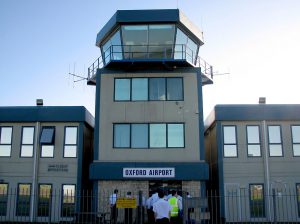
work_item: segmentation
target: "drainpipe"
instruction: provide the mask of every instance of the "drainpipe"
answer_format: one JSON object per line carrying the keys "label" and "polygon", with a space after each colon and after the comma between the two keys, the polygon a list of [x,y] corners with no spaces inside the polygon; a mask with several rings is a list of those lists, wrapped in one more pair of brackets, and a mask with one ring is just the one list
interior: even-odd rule
{"label": "drainpipe", "polygon": [[266,190],[267,200],[267,208],[269,221],[272,221],[271,210],[271,201],[270,194],[271,196],[270,187],[270,178],[268,154],[268,149],[267,134],[267,130],[266,121],[264,120],[263,119],[262,124],[264,140],[263,144],[264,152],[264,171]]}
{"label": "drainpipe", "polygon": [[39,137],[40,122],[36,122],[35,128],[34,147],[34,154],[32,180],[32,189],[30,207],[30,222],[34,222],[35,220],[35,209],[36,211],[35,205],[36,197],[37,189],[36,191],[37,185],[37,179],[38,169],[39,151],[39,140],[38,135]]}

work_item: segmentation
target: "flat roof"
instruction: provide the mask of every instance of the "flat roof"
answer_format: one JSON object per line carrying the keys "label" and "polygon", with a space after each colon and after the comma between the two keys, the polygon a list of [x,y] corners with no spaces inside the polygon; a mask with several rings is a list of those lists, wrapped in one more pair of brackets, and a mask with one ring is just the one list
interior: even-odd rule
{"label": "flat roof", "polygon": [[12,106],[10,107],[0,107],[0,122],[84,122],[94,128],[94,118],[88,110],[83,106]]}
{"label": "flat roof", "polygon": [[229,104],[227,105],[216,105],[210,114],[207,118],[205,122],[205,127],[210,127],[214,122],[219,121],[260,121],[264,120],[269,121],[275,121],[300,120],[300,104]]}
{"label": "flat roof", "polygon": [[188,35],[193,37],[197,44],[204,45],[203,39],[203,35],[201,31],[178,9],[157,9],[155,10],[117,10],[115,14],[111,18],[104,26],[97,35],[96,41],[96,45],[100,47],[100,44],[108,35],[112,33],[117,26],[124,24],[138,24],[153,23],[157,24],[166,23],[177,23],[181,25],[188,34]]}

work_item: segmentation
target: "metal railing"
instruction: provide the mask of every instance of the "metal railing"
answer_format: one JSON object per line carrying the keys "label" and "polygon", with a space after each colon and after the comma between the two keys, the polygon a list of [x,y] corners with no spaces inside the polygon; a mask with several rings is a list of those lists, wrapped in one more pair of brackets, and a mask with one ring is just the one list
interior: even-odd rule
{"label": "metal railing", "polygon": [[[124,201],[127,197],[126,190],[119,191],[117,198],[117,206],[114,213],[110,204],[110,199],[112,192],[106,191],[100,191],[96,193],[92,191],[83,191],[75,195],[71,194],[64,195],[58,190],[46,195],[40,194],[39,195],[21,194],[14,190],[10,190],[5,192],[0,192],[0,222],[12,222],[19,223],[23,222],[58,223],[113,223],[113,220],[120,224],[125,223],[129,224],[134,223],[138,224],[151,223],[151,208],[147,206],[148,192],[137,191],[132,192],[130,208]],[[189,224],[204,223],[216,224],[225,223],[300,223],[300,196],[295,190],[287,189],[275,189],[269,194],[260,194],[252,193],[247,189],[241,189],[226,191],[224,195],[220,195],[216,192],[212,191],[208,191],[205,196],[200,195],[200,189],[191,189],[188,196],[187,192],[179,192],[182,196],[182,209],[178,215],[179,223]],[[35,197],[33,207],[26,196]]]}
{"label": "metal railing", "polygon": [[184,60],[197,67],[201,67],[202,73],[211,78],[213,75],[212,66],[207,63],[206,61],[201,58],[191,49],[187,45],[181,44],[174,45],[112,45],[106,49],[103,53],[88,69],[88,79],[90,79],[96,75],[97,69],[101,68],[112,61],[158,61],[169,61]]}

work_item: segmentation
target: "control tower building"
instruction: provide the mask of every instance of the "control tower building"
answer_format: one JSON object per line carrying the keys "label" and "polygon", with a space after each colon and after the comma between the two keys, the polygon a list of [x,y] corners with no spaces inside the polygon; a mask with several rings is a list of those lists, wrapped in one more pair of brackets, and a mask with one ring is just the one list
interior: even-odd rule
{"label": "control tower building", "polygon": [[152,192],[159,188],[168,189],[176,189],[180,192],[196,190],[200,194],[205,191],[206,183],[209,177],[208,165],[205,161],[202,87],[207,84],[212,84],[212,67],[199,57],[199,48],[204,44],[202,32],[188,20],[186,16],[178,9],[164,9],[162,10],[118,10],[97,34],[96,46],[100,48],[101,56],[89,67],[88,76],[88,84],[96,86],[95,127],[94,157],[93,162],[90,166],[90,178],[94,184],[94,189],[98,191],[111,191],[116,188],[120,191],[129,189],[134,193],[142,190],[148,197],[148,192]]}

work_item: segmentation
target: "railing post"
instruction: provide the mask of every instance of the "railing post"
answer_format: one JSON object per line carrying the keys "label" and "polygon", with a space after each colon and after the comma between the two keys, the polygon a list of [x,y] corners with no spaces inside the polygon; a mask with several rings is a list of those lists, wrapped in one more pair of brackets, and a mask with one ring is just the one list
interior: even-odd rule
{"label": "railing post", "polygon": [[140,189],[138,196],[138,211],[137,220],[137,224],[143,224],[143,214],[144,216],[143,211],[143,193]]}
{"label": "railing post", "polygon": [[277,213],[276,209],[277,211],[276,204],[276,194],[275,189],[272,189],[272,193],[273,203],[273,208],[274,218],[274,222],[272,223],[277,223]]}

